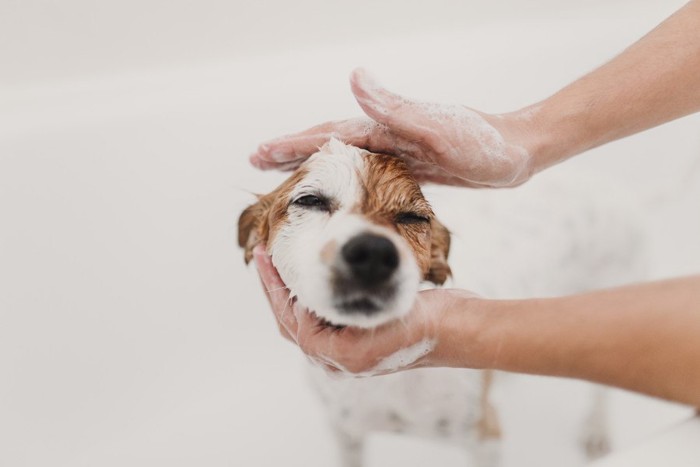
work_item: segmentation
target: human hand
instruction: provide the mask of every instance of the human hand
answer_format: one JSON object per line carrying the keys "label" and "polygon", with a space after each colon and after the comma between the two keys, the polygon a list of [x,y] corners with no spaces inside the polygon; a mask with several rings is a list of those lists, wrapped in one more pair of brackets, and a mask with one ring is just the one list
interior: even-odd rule
{"label": "human hand", "polygon": [[459,105],[447,105],[414,101],[390,92],[375,83],[363,69],[355,69],[350,77],[351,89],[357,101],[368,117],[325,123],[296,134],[287,135],[264,143],[250,157],[251,164],[261,169],[293,170],[332,137],[373,152],[397,155],[403,158],[419,181],[471,187],[490,186],[515,186],[529,179],[535,169],[527,142],[533,134],[527,127],[528,119],[518,114],[490,115]]}
{"label": "human hand", "polygon": [[473,294],[460,290],[432,290],[419,293],[413,309],[405,318],[387,323],[377,328],[369,329],[350,327],[336,327],[324,322],[289,296],[289,291],[279,276],[263,246],[259,245],[254,249],[254,257],[263,286],[282,335],[299,346],[311,361],[331,372],[339,372],[356,376],[368,376],[391,373],[411,368],[430,366],[480,366],[480,358],[464,359],[465,350],[472,351],[478,348],[469,337],[476,328],[478,320],[463,318],[469,303],[478,301]]}

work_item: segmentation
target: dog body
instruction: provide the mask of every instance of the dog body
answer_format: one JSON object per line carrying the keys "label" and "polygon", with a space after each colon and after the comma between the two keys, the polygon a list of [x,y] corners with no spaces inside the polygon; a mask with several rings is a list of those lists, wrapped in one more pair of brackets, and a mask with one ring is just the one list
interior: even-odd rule
{"label": "dog body", "polygon": [[438,440],[463,448],[474,461],[473,465],[483,467],[497,465],[500,431],[496,418],[487,419],[495,413],[488,402],[488,390],[484,383],[485,371],[436,368],[419,368],[371,378],[351,378],[330,376],[317,366],[308,366],[311,380],[325,406],[329,422],[335,433],[341,450],[342,467],[358,467],[362,465],[363,444],[370,433],[387,432]]}
{"label": "dog body", "polygon": [[[283,185],[244,211],[239,222],[239,241],[249,261],[253,245],[264,241],[282,278],[299,302],[333,325],[350,325],[370,328],[407,314],[421,285],[441,286],[452,272],[446,262],[451,243],[448,231],[439,222],[401,159],[372,154],[332,139],[321,151],[306,161]],[[556,182],[536,184],[529,188],[470,194],[448,213],[460,234],[454,243],[458,251],[457,285],[492,298],[511,298],[568,294],[640,278],[638,227],[623,208],[617,210],[605,195],[592,200],[590,187],[579,188]],[[440,439],[466,447],[478,467],[497,465],[500,431],[494,409],[489,402],[491,372],[449,369],[415,369],[374,378],[331,378],[320,367],[309,368],[312,381],[324,403],[342,449],[343,466],[360,467],[363,440],[370,432],[387,431]],[[583,440],[590,455],[599,454],[607,445],[602,398],[598,397]],[[395,356],[404,367],[431,349],[428,341]]]}

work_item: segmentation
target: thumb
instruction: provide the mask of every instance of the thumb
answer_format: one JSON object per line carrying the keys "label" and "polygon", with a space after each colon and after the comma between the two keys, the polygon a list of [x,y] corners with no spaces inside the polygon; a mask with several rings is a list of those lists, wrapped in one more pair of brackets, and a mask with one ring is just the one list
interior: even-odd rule
{"label": "thumb", "polygon": [[290,298],[289,290],[284,283],[278,273],[263,245],[257,245],[253,251],[254,259],[266,294],[273,308],[282,310],[285,307]]}
{"label": "thumb", "polygon": [[415,133],[416,126],[414,121],[417,116],[415,110],[415,103],[397,94],[390,92],[377,83],[364,68],[357,68],[350,74],[350,81],[351,89],[358,103],[366,114],[376,122],[387,125],[392,131],[405,134]]}

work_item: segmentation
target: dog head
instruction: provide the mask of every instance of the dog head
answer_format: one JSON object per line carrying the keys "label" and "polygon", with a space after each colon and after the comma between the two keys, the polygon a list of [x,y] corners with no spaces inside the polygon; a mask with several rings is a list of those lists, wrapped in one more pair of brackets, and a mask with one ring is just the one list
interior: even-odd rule
{"label": "dog head", "polygon": [[376,154],[331,139],[320,151],[309,158],[281,185],[271,193],[259,197],[258,202],[246,209],[239,218],[238,243],[245,251],[245,260],[249,263],[255,244],[265,243],[280,276],[298,301],[332,324],[371,327],[404,315],[412,307],[421,279],[440,285],[451,275],[447,260],[450,241],[449,232],[436,219],[420,188],[401,159],[392,156]]}

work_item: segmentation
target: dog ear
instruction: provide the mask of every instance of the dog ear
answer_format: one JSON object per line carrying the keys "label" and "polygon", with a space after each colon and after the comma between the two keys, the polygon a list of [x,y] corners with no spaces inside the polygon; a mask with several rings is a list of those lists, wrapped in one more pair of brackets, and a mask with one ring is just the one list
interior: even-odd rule
{"label": "dog ear", "polygon": [[450,231],[442,224],[434,218],[431,221],[431,256],[429,269],[425,276],[425,280],[429,281],[437,285],[442,285],[451,275],[451,270],[447,262],[450,246]]}
{"label": "dog ear", "polygon": [[255,246],[262,241],[265,241],[264,234],[266,230],[264,227],[268,208],[268,203],[265,197],[258,196],[258,202],[247,207],[241,214],[238,221],[238,243],[240,247],[244,249],[244,260],[247,265],[252,258],[252,252]]}
{"label": "dog ear", "polygon": [[266,195],[258,195],[258,201],[244,210],[239,217],[238,226],[238,245],[244,249],[244,256],[246,264],[252,259],[252,252],[255,246],[261,243],[268,243],[271,226],[271,222],[282,217],[286,211],[286,202],[289,192],[305,176],[306,171],[298,168],[284,183]]}

